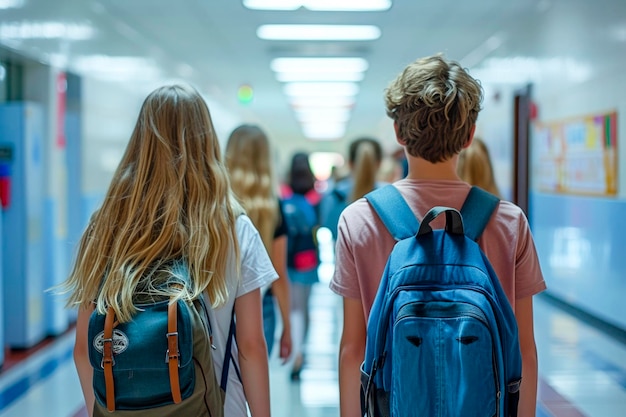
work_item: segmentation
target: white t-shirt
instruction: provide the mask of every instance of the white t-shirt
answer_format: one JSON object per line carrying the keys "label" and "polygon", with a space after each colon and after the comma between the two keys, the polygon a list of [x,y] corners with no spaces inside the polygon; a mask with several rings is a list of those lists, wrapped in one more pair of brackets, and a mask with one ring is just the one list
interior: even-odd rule
{"label": "white t-shirt", "polygon": [[[209,311],[213,335],[213,343],[215,347],[213,354],[216,375],[219,383],[221,379],[225,349],[235,301],[236,298],[266,285],[278,278],[257,230],[247,216],[243,215],[236,220],[236,230],[240,253],[240,280],[235,280],[236,268],[234,256],[229,260],[227,276],[232,278],[228,282],[229,298],[225,304],[218,309]],[[224,415],[231,417],[247,416],[247,405],[243,387],[235,371],[235,365],[239,368],[238,357],[238,350],[235,343],[233,343],[232,354],[234,361],[230,364]]]}

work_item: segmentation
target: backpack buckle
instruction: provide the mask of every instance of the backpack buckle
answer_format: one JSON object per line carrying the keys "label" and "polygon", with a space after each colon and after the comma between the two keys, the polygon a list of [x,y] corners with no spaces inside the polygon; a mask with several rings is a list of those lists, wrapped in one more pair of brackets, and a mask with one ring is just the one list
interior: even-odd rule
{"label": "backpack buckle", "polygon": [[176,354],[170,354],[170,350],[168,349],[165,354],[165,363],[169,363],[171,361],[169,360],[177,359],[179,369],[181,367],[180,360],[180,352],[178,351],[177,350]]}
{"label": "backpack buckle", "polygon": [[[180,360],[180,352],[178,348],[178,332],[170,332],[165,334],[168,339],[168,346],[171,347],[166,350],[165,359],[165,363],[169,363],[171,359],[172,360],[176,359],[178,367],[181,367]],[[173,353],[172,354],[169,352],[176,352],[175,354]]]}
{"label": "backpack buckle", "polygon": [[[113,340],[112,338],[106,338],[102,340],[103,344],[103,354],[100,365],[103,370],[105,365],[106,364],[111,364],[111,366],[115,366],[115,361],[112,350]],[[106,345],[109,344],[109,346]]]}

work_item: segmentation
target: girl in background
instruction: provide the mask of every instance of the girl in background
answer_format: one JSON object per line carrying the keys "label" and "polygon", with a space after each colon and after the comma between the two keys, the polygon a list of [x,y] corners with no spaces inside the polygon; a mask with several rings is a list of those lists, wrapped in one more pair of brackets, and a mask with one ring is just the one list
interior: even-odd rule
{"label": "girl in background", "polygon": [[[137,288],[151,289],[156,285],[149,271],[176,260],[183,259],[190,270],[191,286],[187,295],[190,300],[205,295],[212,307],[209,312],[213,336],[215,372],[220,375],[233,312],[237,320],[236,336],[226,395],[224,415],[246,417],[248,406],[252,416],[270,416],[270,404],[267,351],[262,330],[260,288],[274,280],[276,275],[256,230],[231,192],[227,171],[222,162],[220,148],[207,105],[198,92],[189,87],[175,85],[157,88],[144,101],[124,155],[115,173],[102,205],[92,217],[86,231],[81,238],[75,265],[63,288],[70,293],[69,305],[79,307],[74,356],[89,415],[94,413],[93,371],[88,356],[88,324],[91,313],[96,309],[103,314],[111,306],[120,322],[130,321],[137,309],[133,301]],[[109,415],[100,407],[95,408],[96,415]],[[241,380],[236,374],[235,367],[241,370]]]}
{"label": "girl in background", "polygon": [[318,282],[319,253],[317,244],[316,233],[319,226],[317,211],[317,206],[320,198],[315,188],[316,179],[310,166],[308,154],[304,153],[295,153],[292,158],[288,179],[288,191],[283,197],[283,205],[288,227],[288,271],[291,284],[291,312],[294,346],[294,357],[291,375],[291,380],[298,380],[304,361],[304,352],[303,347],[308,333],[309,323],[309,301],[313,284]]}
{"label": "girl in background", "polygon": [[457,166],[457,173],[461,179],[470,184],[475,185],[499,197],[500,193],[495,180],[490,154],[486,145],[480,138],[474,137],[470,146],[462,150],[459,155]]}
{"label": "girl in background", "polygon": [[233,190],[257,229],[279,277],[271,286],[264,289],[263,300],[264,326],[267,345],[270,355],[273,348],[276,321],[275,316],[274,298],[276,299],[281,315],[283,326],[280,342],[279,357],[285,361],[290,357],[292,346],[290,312],[290,291],[286,264],[287,242],[287,232],[280,206],[272,164],[269,140],[264,131],[255,125],[241,125],[232,132],[227,142],[225,158]]}

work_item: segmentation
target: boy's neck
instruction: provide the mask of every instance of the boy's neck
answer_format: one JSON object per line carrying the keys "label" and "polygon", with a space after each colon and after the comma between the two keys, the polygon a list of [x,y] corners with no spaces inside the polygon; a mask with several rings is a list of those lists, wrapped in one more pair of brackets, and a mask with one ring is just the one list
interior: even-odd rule
{"label": "boy's neck", "polygon": [[446,161],[437,163],[432,163],[424,159],[408,155],[408,172],[407,179],[445,180],[460,180],[456,170],[458,155],[456,155]]}

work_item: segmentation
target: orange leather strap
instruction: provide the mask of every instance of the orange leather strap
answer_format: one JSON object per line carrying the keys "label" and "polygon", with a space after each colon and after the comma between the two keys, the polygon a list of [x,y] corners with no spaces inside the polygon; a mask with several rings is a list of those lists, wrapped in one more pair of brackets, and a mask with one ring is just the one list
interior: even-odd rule
{"label": "orange leather strap", "polygon": [[173,401],[177,404],[182,401],[180,389],[179,375],[180,355],[178,345],[177,318],[178,302],[171,302],[168,307],[168,331],[167,335],[168,343],[168,348],[166,360],[168,363],[171,390]]}
{"label": "orange leather strap", "polygon": [[103,352],[102,365],[104,372],[107,408],[109,412],[114,412],[115,410],[114,382],[113,377],[113,366],[115,363],[113,356],[113,332],[115,313],[112,307],[109,306],[105,319],[103,338]]}

